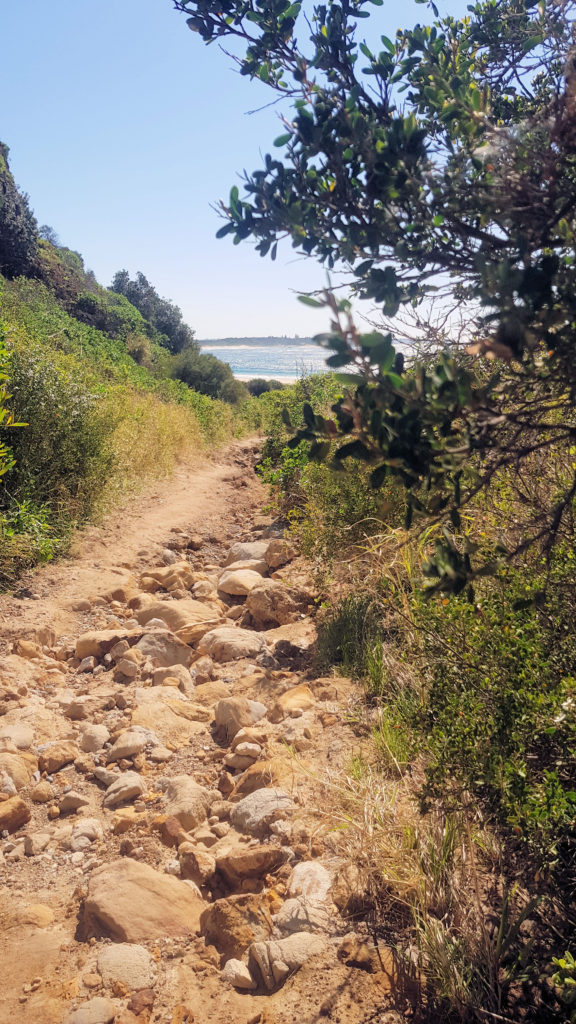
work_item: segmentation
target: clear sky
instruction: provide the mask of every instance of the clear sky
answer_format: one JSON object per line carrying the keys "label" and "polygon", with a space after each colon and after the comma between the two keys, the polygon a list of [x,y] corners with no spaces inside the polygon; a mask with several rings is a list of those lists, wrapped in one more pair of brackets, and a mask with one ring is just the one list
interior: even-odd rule
{"label": "clear sky", "polygon": [[[326,329],[325,314],[308,309],[296,301],[295,292],[321,287],[326,278],[322,267],[285,246],[275,263],[259,257],[247,242],[239,246],[213,237],[221,224],[211,205],[227,195],[243,170],[255,170],[281,130],[276,107],[248,114],[275,97],[260,83],[240,78],[230,59],[215,46],[206,47],[167,0],[0,0],[3,95],[0,139],[10,146],[10,165],[19,186],[28,193],[39,223],[52,225],[63,244],[79,251],[100,282],[108,286],[116,270],[143,271],[162,296],[175,300],[200,338],[317,333]],[[427,8],[398,0],[387,0],[382,8],[375,8],[370,28],[393,36],[399,26],[429,19]],[[440,9],[462,15],[466,0],[445,0]]]}

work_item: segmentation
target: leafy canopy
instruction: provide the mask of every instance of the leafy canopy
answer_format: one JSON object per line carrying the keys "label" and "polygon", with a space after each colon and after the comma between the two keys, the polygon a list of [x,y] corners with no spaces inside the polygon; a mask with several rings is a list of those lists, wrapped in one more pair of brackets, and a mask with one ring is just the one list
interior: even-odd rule
{"label": "leafy canopy", "polygon": [[[576,185],[576,51],[573,38],[574,3],[538,0],[484,0],[469,7],[465,18],[441,17],[431,2],[433,24],[398,31],[394,40],[379,34],[373,9],[383,0],[329,0],[308,9],[286,0],[173,0],[205,42],[233,39],[240,73],[262,81],[292,105],[274,154],[265,154],[262,168],[245,176],[243,193],[232,187],[219,236],[254,240],[259,253],[274,257],[281,238],[331,268],[350,268],[355,294],[374,301],[388,319],[407,309],[425,309],[432,296],[448,291],[457,302],[474,310],[475,344],[464,358],[448,348],[406,367],[390,333],[358,334],[345,301],[337,303],[332,292],[309,303],[331,307],[331,330],[317,339],[333,352],[327,363],[338,369],[353,364],[357,373],[342,377],[347,389],[329,421],[308,410],[306,428],[297,435],[313,441],[312,454],[324,458],[337,440],[336,465],[351,456],[370,463],[375,487],[389,476],[399,477],[408,490],[408,523],[413,514],[437,516],[449,523],[428,568],[434,588],[459,591],[474,573],[473,548],[460,537],[460,508],[504,470],[517,473],[526,461],[566,453],[576,444],[574,339],[576,328],[575,221]],[[538,509],[505,554],[511,556],[530,544],[555,545],[576,494],[575,468],[559,476],[546,508]]]}
{"label": "leafy canopy", "polygon": [[38,241],[38,229],[36,220],[29,206],[28,197],[17,188],[8,163],[9,147],[0,141],[0,273],[12,278],[29,272],[36,253]]}

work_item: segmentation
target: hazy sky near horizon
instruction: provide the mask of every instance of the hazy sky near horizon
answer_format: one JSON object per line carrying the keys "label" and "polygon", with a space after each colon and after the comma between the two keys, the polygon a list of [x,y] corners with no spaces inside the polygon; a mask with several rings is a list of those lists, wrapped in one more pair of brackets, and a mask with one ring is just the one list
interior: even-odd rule
{"label": "hazy sky near horizon", "polygon": [[[63,244],[79,251],[102,284],[108,285],[117,269],[144,273],[163,296],[177,302],[199,338],[317,333],[326,329],[326,313],[303,307],[294,293],[323,286],[326,272],[314,260],[301,258],[287,245],[280,247],[276,263],[259,257],[248,242],[237,246],[213,236],[222,224],[212,206],[227,195],[244,170],[255,170],[281,130],[277,106],[250,113],[275,98],[261,83],[240,78],[230,58],[213,45],[206,47],[168,0],[29,0],[17,4],[0,0],[0,30],[4,92],[0,139],[10,147],[10,167],[19,186],[27,192],[39,223],[52,225]],[[371,28],[393,36],[399,26],[430,19],[428,8],[396,0],[386,0],[384,7],[374,8]],[[444,0],[441,10],[465,14],[466,0]]]}

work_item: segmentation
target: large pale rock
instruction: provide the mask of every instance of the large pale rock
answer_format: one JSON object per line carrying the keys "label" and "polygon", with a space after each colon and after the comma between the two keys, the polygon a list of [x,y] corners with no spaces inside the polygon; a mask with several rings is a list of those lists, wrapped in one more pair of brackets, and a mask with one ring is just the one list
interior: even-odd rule
{"label": "large pale rock", "polygon": [[206,819],[207,810],[212,799],[210,791],[199,785],[189,775],[179,775],[170,779],[166,788],[166,815],[177,818],[186,831],[194,829]]}
{"label": "large pale rock", "polygon": [[313,956],[325,953],[328,948],[327,939],[322,935],[305,932],[298,932],[283,939],[275,941],[257,942],[250,947],[250,955],[252,959],[258,966],[267,989],[271,990],[281,983],[292,973],[298,970]]}
{"label": "large pale rock", "polygon": [[228,885],[234,888],[240,887],[244,879],[259,879],[280,867],[284,861],[284,852],[278,847],[265,844],[248,847],[239,847],[227,853],[216,856],[216,868],[226,881]]}
{"label": "large pale rock", "polygon": [[76,643],[76,657],[82,661],[84,658],[93,656],[98,659],[103,658],[120,640],[125,639],[129,641],[134,639],[141,635],[141,631],[128,630],[121,628],[115,630],[98,630],[91,631],[80,636]]}
{"label": "large pale rock", "polygon": [[312,596],[304,591],[287,587],[284,583],[274,580],[260,580],[259,584],[253,587],[247,596],[246,607],[250,613],[257,628],[266,628],[289,624],[298,620],[307,610],[309,605],[312,601]]}
{"label": "large pale rock", "polygon": [[215,711],[215,722],[217,731],[231,742],[242,728],[252,726],[266,715],[267,709],[265,705],[260,702],[251,700],[245,697],[228,697],[218,702]]}
{"label": "large pale rock", "polygon": [[196,575],[191,566],[186,560],[180,560],[173,564],[151,569],[147,569],[143,576],[148,580],[154,580],[161,587],[167,590],[177,587],[187,590],[191,588],[196,580]]}
{"label": "large pale rock", "polygon": [[98,955],[98,969],[105,985],[111,985],[118,982],[131,991],[149,987],[153,984],[155,974],[151,955],[145,947],[137,944],[123,943],[115,943],[101,949]]}
{"label": "large pale rock", "polygon": [[252,894],[239,894],[214,901],[202,914],[200,922],[201,931],[205,938],[206,943],[216,946],[217,950],[226,957],[240,957],[254,941],[267,938],[272,931],[272,923],[267,906],[260,896]]}
{"label": "large pale rock", "polygon": [[57,699],[65,716],[72,721],[91,721],[97,712],[114,708],[116,704],[116,688],[110,684],[106,684],[91,690],[90,694],[77,696],[72,692],[57,695]]}
{"label": "large pale rock", "polygon": [[290,665],[298,666],[305,662],[311,654],[317,638],[316,628],[310,617],[305,619],[272,629],[268,629],[265,634],[266,642],[271,648],[275,658]]}
{"label": "large pale rock", "polygon": [[225,594],[232,596],[244,596],[248,594],[257,586],[262,583],[262,578],[261,574],[249,569],[229,569],[222,573],[218,581],[218,590]]}
{"label": "large pale rock", "polygon": [[163,936],[180,937],[194,934],[198,928],[204,903],[186,883],[130,858],[123,858],[103,865],[91,873],[84,910],[84,930],[87,935],[107,936],[116,941],[132,943],[156,939]]}
{"label": "large pale rock", "polygon": [[315,698],[309,686],[301,682],[298,686],[293,687],[286,691],[279,697],[275,703],[270,716],[270,721],[275,722],[279,722],[296,710],[306,711],[314,707],[315,703]]}
{"label": "large pale rock", "polygon": [[232,545],[229,550],[224,563],[226,567],[233,564],[235,562],[255,559],[258,560],[264,560],[269,546],[269,541],[263,540],[264,541],[246,542],[239,542]]}
{"label": "large pale rock", "polygon": [[278,737],[298,752],[302,752],[313,748],[315,731],[314,726],[314,716],[312,712],[305,712],[296,717],[285,720],[282,726]]}
{"label": "large pale rock", "polygon": [[275,538],[270,541],[266,550],[265,559],[268,567],[273,570],[277,569],[293,560],[296,556],[297,552],[293,545],[289,541],[279,538]]}
{"label": "large pale rock", "polygon": [[19,791],[29,785],[38,766],[36,758],[29,754],[5,752],[0,752],[0,777],[5,773],[12,782],[16,791]]}
{"label": "large pale rock", "polygon": [[175,678],[178,680],[179,688],[184,694],[189,695],[193,693],[195,686],[194,681],[190,672],[184,665],[175,665],[156,669],[153,673],[152,681],[154,686],[162,686],[166,678]]}
{"label": "large pale rock", "polygon": [[109,808],[113,808],[127,802],[135,799],[147,792],[146,783],[137,772],[129,771],[121,774],[114,783],[109,786],[104,797],[104,807]]}
{"label": "large pale rock", "polygon": [[146,625],[151,619],[161,619],[174,631],[183,629],[185,627],[205,620],[214,618],[214,611],[204,603],[193,599],[184,599],[172,601],[157,601],[143,609],[136,612],[135,616],[140,625]]}
{"label": "large pale rock", "polygon": [[34,731],[30,726],[20,722],[14,722],[10,723],[2,723],[0,726],[0,742],[4,740],[8,740],[16,747],[20,749],[26,750],[32,745],[34,738]]}
{"label": "large pale rock", "polygon": [[234,571],[240,569],[253,571],[262,576],[268,573],[268,566],[265,559],[243,559],[226,566],[228,571]]}
{"label": "large pale rock", "polygon": [[214,617],[195,623],[190,624],[175,631],[175,635],[181,640],[189,645],[196,645],[201,638],[208,632],[225,623],[224,617],[220,614],[218,617]]}
{"label": "large pale rock", "polygon": [[51,774],[59,770],[66,765],[74,761],[79,753],[79,747],[72,741],[66,741],[62,740],[50,744],[40,753],[39,760],[39,768],[41,772],[45,772]]}
{"label": "large pale rock", "polygon": [[238,831],[258,836],[263,835],[267,832],[270,824],[292,812],[294,808],[293,801],[286,792],[278,788],[270,788],[257,790],[245,797],[232,807],[230,818],[232,824]]}
{"label": "large pale rock", "polygon": [[80,1006],[66,1017],[65,1024],[110,1024],[118,1014],[119,1008],[111,999],[104,997],[94,997]]}
{"label": "large pale rock", "polygon": [[74,828],[73,832],[70,838],[70,849],[75,852],[89,848],[93,842],[103,839],[103,829],[101,824],[97,818],[83,818]]}
{"label": "large pale rock", "polygon": [[182,842],[178,848],[178,856],[181,877],[192,880],[196,885],[201,886],[208,884],[215,874],[216,864],[214,857],[200,846],[190,842]]}
{"label": "large pale rock", "polygon": [[266,648],[266,641],[264,636],[260,633],[233,627],[220,627],[205,634],[199,642],[198,651],[211,657],[217,662],[224,663],[243,658],[254,658]]}
{"label": "large pale rock", "polygon": [[46,779],[40,780],[32,790],[30,796],[33,802],[38,803],[46,803],[51,801],[54,796],[54,790],[52,786]]}
{"label": "large pale rock", "polygon": [[29,821],[31,817],[31,812],[27,803],[20,796],[14,796],[6,800],[0,802],[0,832],[4,831],[13,832]]}
{"label": "large pale rock", "polygon": [[206,731],[205,721],[210,717],[207,709],[201,704],[186,700],[179,690],[166,686],[138,687],[134,692],[135,706],[132,713],[132,726],[142,726],[153,731],[163,744],[169,743],[177,747],[187,744],[192,737]]}
{"label": "large pale rock", "polygon": [[192,649],[170,631],[158,631],[143,634],[136,646],[145,657],[150,659],[155,667],[166,667],[180,664],[186,667],[190,665],[193,655]]}
{"label": "large pale rock", "polygon": [[103,725],[87,725],[83,731],[80,745],[83,752],[96,753],[103,748],[110,738],[110,734],[107,728]]}
{"label": "large pale rock", "polygon": [[256,983],[253,979],[248,968],[242,961],[233,958],[227,961],[222,971],[222,979],[234,987],[243,990],[252,990],[257,987]]}
{"label": "large pale rock", "polygon": [[212,707],[219,699],[223,699],[227,697],[230,691],[229,686],[218,679],[201,683],[196,685],[194,695],[195,701],[203,705]]}
{"label": "large pale rock", "polygon": [[332,879],[330,873],[319,861],[308,861],[298,863],[293,869],[288,889],[289,896],[297,896],[301,895],[309,899],[325,900],[332,885]]}
{"label": "large pale rock", "polygon": [[63,814],[71,813],[88,806],[90,801],[85,795],[73,790],[68,790],[60,799],[58,803],[59,810]]}
{"label": "large pale rock", "polygon": [[25,836],[24,851],[27,856],[38,856],[48,845],[52,837],[50,832],[41,831],[29,834]]}
{"label": "large pale rock", "polygon": [[329,906],[326,902],[304,898],[304,895],[286,900],[278,913],[274,917],[274,927],[284,935],[305,931],[329,934],[335,931],[341,923],[340,919],[334,914],[334,908]]}
{"label": "large pale rock", "polygon": [[295,770],[293,761],[288,758],[279,757],[266,760],[261,760],[254,763],[243,772],[236,782],[234,788],[229,797],[230,802],[237,802],[255,791],[271,786],[280,786],[284,781],[292,783]]}
{"label": "large pale rock", "polygon": [[158,738],[151,730],[141,726],[134,725],[120,735],[107,753],[106,758],[107,763],[133,757],[141,752],[149,745],[156,745],[158,742]]}

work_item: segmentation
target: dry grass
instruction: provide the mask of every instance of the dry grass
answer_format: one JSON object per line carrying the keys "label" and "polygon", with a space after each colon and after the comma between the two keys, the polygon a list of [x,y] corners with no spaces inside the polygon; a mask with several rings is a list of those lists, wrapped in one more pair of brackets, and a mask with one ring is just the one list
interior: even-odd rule
{"label": "dry grass", "polygon": [[102,513],[130,493],[136,493],[147,479],[167,477],[178,463],[196,461],[205,452],[206,444],[196,414],[185,406],[163,402],[153,395],[133,391],[107,397],[103,415],[113,418],[114,428],[109,441],[112,469],[101,494],[98,511]]}
{"label": "dry grass", "polygon": [[360,918],[368,923],[375,936],[392,946],[413,976],[415,969],[420,981],[421,1004],[427,1014],[439,1013],[454,1021],[513,1020],[506,1012],[510,991],[525,979],[531,946],[522,926],[536,908],[519,889],[507,891],[503,882],[500,847],[495,835],[478,817],[471,801],[457,813],[445,814],[439,806],[424,816],[419,812],[415,796],[418,783],[417,766],[391,780],[383,776],[373,741],[364,741],[361,752],[345,768],[319,779],[318,814],[324,821],[334,849],[345,865],[339,873],[333,896],[352,920]]}

